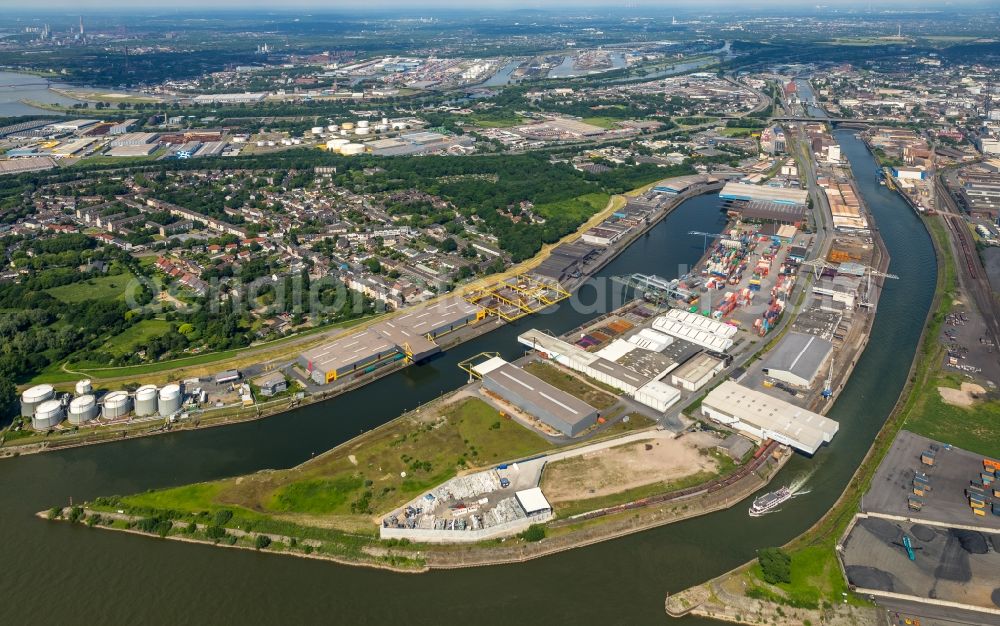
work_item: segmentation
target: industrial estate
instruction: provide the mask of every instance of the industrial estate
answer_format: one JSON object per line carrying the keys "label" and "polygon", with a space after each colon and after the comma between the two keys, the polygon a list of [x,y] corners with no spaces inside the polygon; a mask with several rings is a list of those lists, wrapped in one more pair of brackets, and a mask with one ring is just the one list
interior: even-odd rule
{"label": "industrial estate", "polygon": [[0,461],[13,467],[41,459],[105,454],[183,445],[206,427],[221,441],[253,431],[245,449],[282,442],[263,457],[116,487],[58,491],[30,513],[53,522],[405,572],[521,563],[692,520],[679,528],[734,526],[717,565],[670,563],[661,584],[667,614],[751,624],[995,624],[1000,617],[1000,449],[997,445],[1000,234],[1000,118],[995,14],[948,10],[953,26],[919,13],[827,13],[819,6],[810,17],[684,16],[574,18],[545,35],[514,23],[457,16],[386,19],[377,35],[361,20],[356,33],[316,15],[229,24],[163,18],[28,16],[0,29],[0,91],[22,96],[0,101],[0,228],[6,263],[0,275]]}

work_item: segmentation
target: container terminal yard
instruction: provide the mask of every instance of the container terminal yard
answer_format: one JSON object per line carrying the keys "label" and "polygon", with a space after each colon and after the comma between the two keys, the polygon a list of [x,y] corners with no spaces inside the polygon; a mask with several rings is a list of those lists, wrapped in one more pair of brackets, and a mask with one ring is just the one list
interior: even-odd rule
{"label": "container terminal yard", "polygon": [[[505,415],[562,444],[593,438],[628,411],[651,416],[672,441],[681,440],[707,423],[722,433],[731,433],[727,446],[760,451],[773,444],[811,456],[840,430],[837,422],[823,416],[865,346],[887,260],[870,231],[855,226],[870,223],[861,210],[850,228],[831,229],[831,234],[801,231],[809,228],[805,194],[782,194],[768,189],[758,198],[752,185],[729,185],[720,194],[731,221],[723,233],[691,233],[714,241],[698,265],[688,274],[674,280],[639,274],[616,278],[637,297],[620,308],[560,337],[533,328],[520,334],[517,341],[530,351],[513,365],[488,353],[461,365],[471,374],[467,393],[475,393]],[[534,509],[516,506],[523,490],[542,490],[532,501],[546,504],[545,466],[568,455],[586,457],[605,446],[600,442],[471,474],[431,491],[381,520],[381,536],[433,542],[473,541],[513,534],[551,517],[552,505]],[[602,412],[525,371],[541,363],[582,384],[615,391],[621,400]],[[801,205],[801,210],[772,209],[761,219],[762,203]],[[723,442],[712,440],[703,444],[715,448]]]}

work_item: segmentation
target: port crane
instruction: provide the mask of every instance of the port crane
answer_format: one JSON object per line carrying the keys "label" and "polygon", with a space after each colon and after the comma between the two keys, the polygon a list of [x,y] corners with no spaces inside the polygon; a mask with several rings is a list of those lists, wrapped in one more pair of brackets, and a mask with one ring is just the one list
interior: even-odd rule
{"label": "port crane", "polygon": [[703,236],[704,240],[704,244],[703,251],[707,249],[707,245],[709,238],[715,239],[716,238],[729,237],[729,235],[725,233],[710,233],[698,231],[689,231],[687,235],[698,236]]}
{"label": "port crane", "polygon": [[[869,266],[863,266],[866,283],[865,291],[861,298],[861,306],[869,307],[871,304],[869,297],[872,285],[872,277],[874,276],[886,279],[899,279],[899,275],[883,272]],[[821,258],[801,262],[800,266],[807,266],[812,268],[815,277],[817,280],[825,269],[830,269],[837,270],[839,265],[830,264]]]}
{"label": "port crane", "polygon": [[833,369],[834,361],[831,357],[829,366],[828,375],[825,381],[823,390],[822,390],[821,394],[823,398],[830,398],[833,394],[832,389],[832,385]]}

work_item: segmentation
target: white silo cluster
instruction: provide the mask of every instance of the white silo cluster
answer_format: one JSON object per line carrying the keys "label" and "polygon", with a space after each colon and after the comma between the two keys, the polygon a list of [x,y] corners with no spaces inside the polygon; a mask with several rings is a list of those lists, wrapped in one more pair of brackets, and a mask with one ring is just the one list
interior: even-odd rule
{"label": "white silo cluster", "polygon": [[50,385],[46,384],[42,384],[31,387],[23,392],[21,398],[21,415],[24,417],[32,417],[37,407],[47,401],[52,400],[55,396],[54,388]]}
{"label": "white silo cluster", "polygon": [[[406,123],[391,123],[388,118],[381,118],[381,120],[372,122],[366,119],[361,119],[354,122],[344,122],[340,124],[332,124],[325,127],[312,127],[311,133],[315,139],[326,138],[325,148],[331,151],[343,153],[343,146],[351,144],[350,140],[343,140],[347,137],[365,137],[377,132],[383,132],[393,129],[406,128]],[[353,146],[362,145],[355,142],[346,154],[360,154],[364,151]]]}
{"label": "white silo cluster", "polygon": [[66,419],[73,426],[85,425],[101,415],[104,419],[118,419],[128,415],[134,411],[135,417],[148,417],[158,415],[169,418],[181,409],[183,400],[182,387],[177,384],[169,384],[160,389],[151,384],[143,385],[135,391],[134,396],[123,390],[113,391],[107,394],[98,402],[90,380],[81,380],[75,384],[75,398],[65,393],[60,400],[51,385],[44,384],[31,387],[21,395],[21,411],[23,416],[31,418],[33,428],[37,430],[47,430],[54,427]]}

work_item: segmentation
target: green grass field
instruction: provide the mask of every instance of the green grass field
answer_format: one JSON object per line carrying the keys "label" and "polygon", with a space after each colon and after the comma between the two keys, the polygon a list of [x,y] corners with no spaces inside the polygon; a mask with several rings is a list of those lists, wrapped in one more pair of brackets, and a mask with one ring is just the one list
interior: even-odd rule
{"label": "green grass field", "polygon": [[551,447],[543,438],[513,421],[502,418],[496,409],[476,398],[467,398],[448,405],[427,415],[411,414],[364,435],[331,453],[316,458],[296,468],[219,481],[148,492],[121,498],[121,504],[128,508],[178,511],[191,514],[231,507],[302,524],[339,525],[343,531],[368,527],[372,515],[389,511],[450,478],[463,468],[491,466],[498,462],[530,456]]}
{"label": "green grass field", "polygon": [[138,345],[142,345],[150,339],[165,334],[171,326],[168,321],[152,319],[150,320],[143,320],[131,326],[121,333],[111,338],[105,343],[104,348],[113,354],[120,355],[132,352]]}
{"label": "green grass field", "polygon": [[514,114],[485,112],[483,113],[474,113],[464,117],[465,121],[474,126],[482,128],[507,128],[523,124],[526,120],[522,117]]}
{"label": "green grass field", "polygon": [[937,387],[958,387],[961,381],[954,377],[941,377],[924,388],[916,408],[909,416],[904,426],[908,430],[935,440],[950,444],[975,453],[1000,459],[1000,439],[996,436],[1000,431],[1000,400],[979,401],[969,408],[954,406],[943,401]]}
{"label": "green grass field", "polygon": [[102,300],[119,298],[123,297],[129,284],[135,278],[130,272],[117,275],[102,276],[76,283],[51,288],[45,291],[57,299],[67,303],[74,303],[89,300]]}
{"label": "green grass field", "polygon": [[569,215],[576,221],[583,222],[606,207],[610,197],[607,193],[589,193],[562,201],[536,205],[535,210],[544,217],[549,218],[558,215]]}
{"label": "green grass field", "polygon": [[597,116],[593,117],[586,117],[582,119],[583,122],[606,129],[610,129],[615,127],[617,123],[624,120],[605,116]]}

